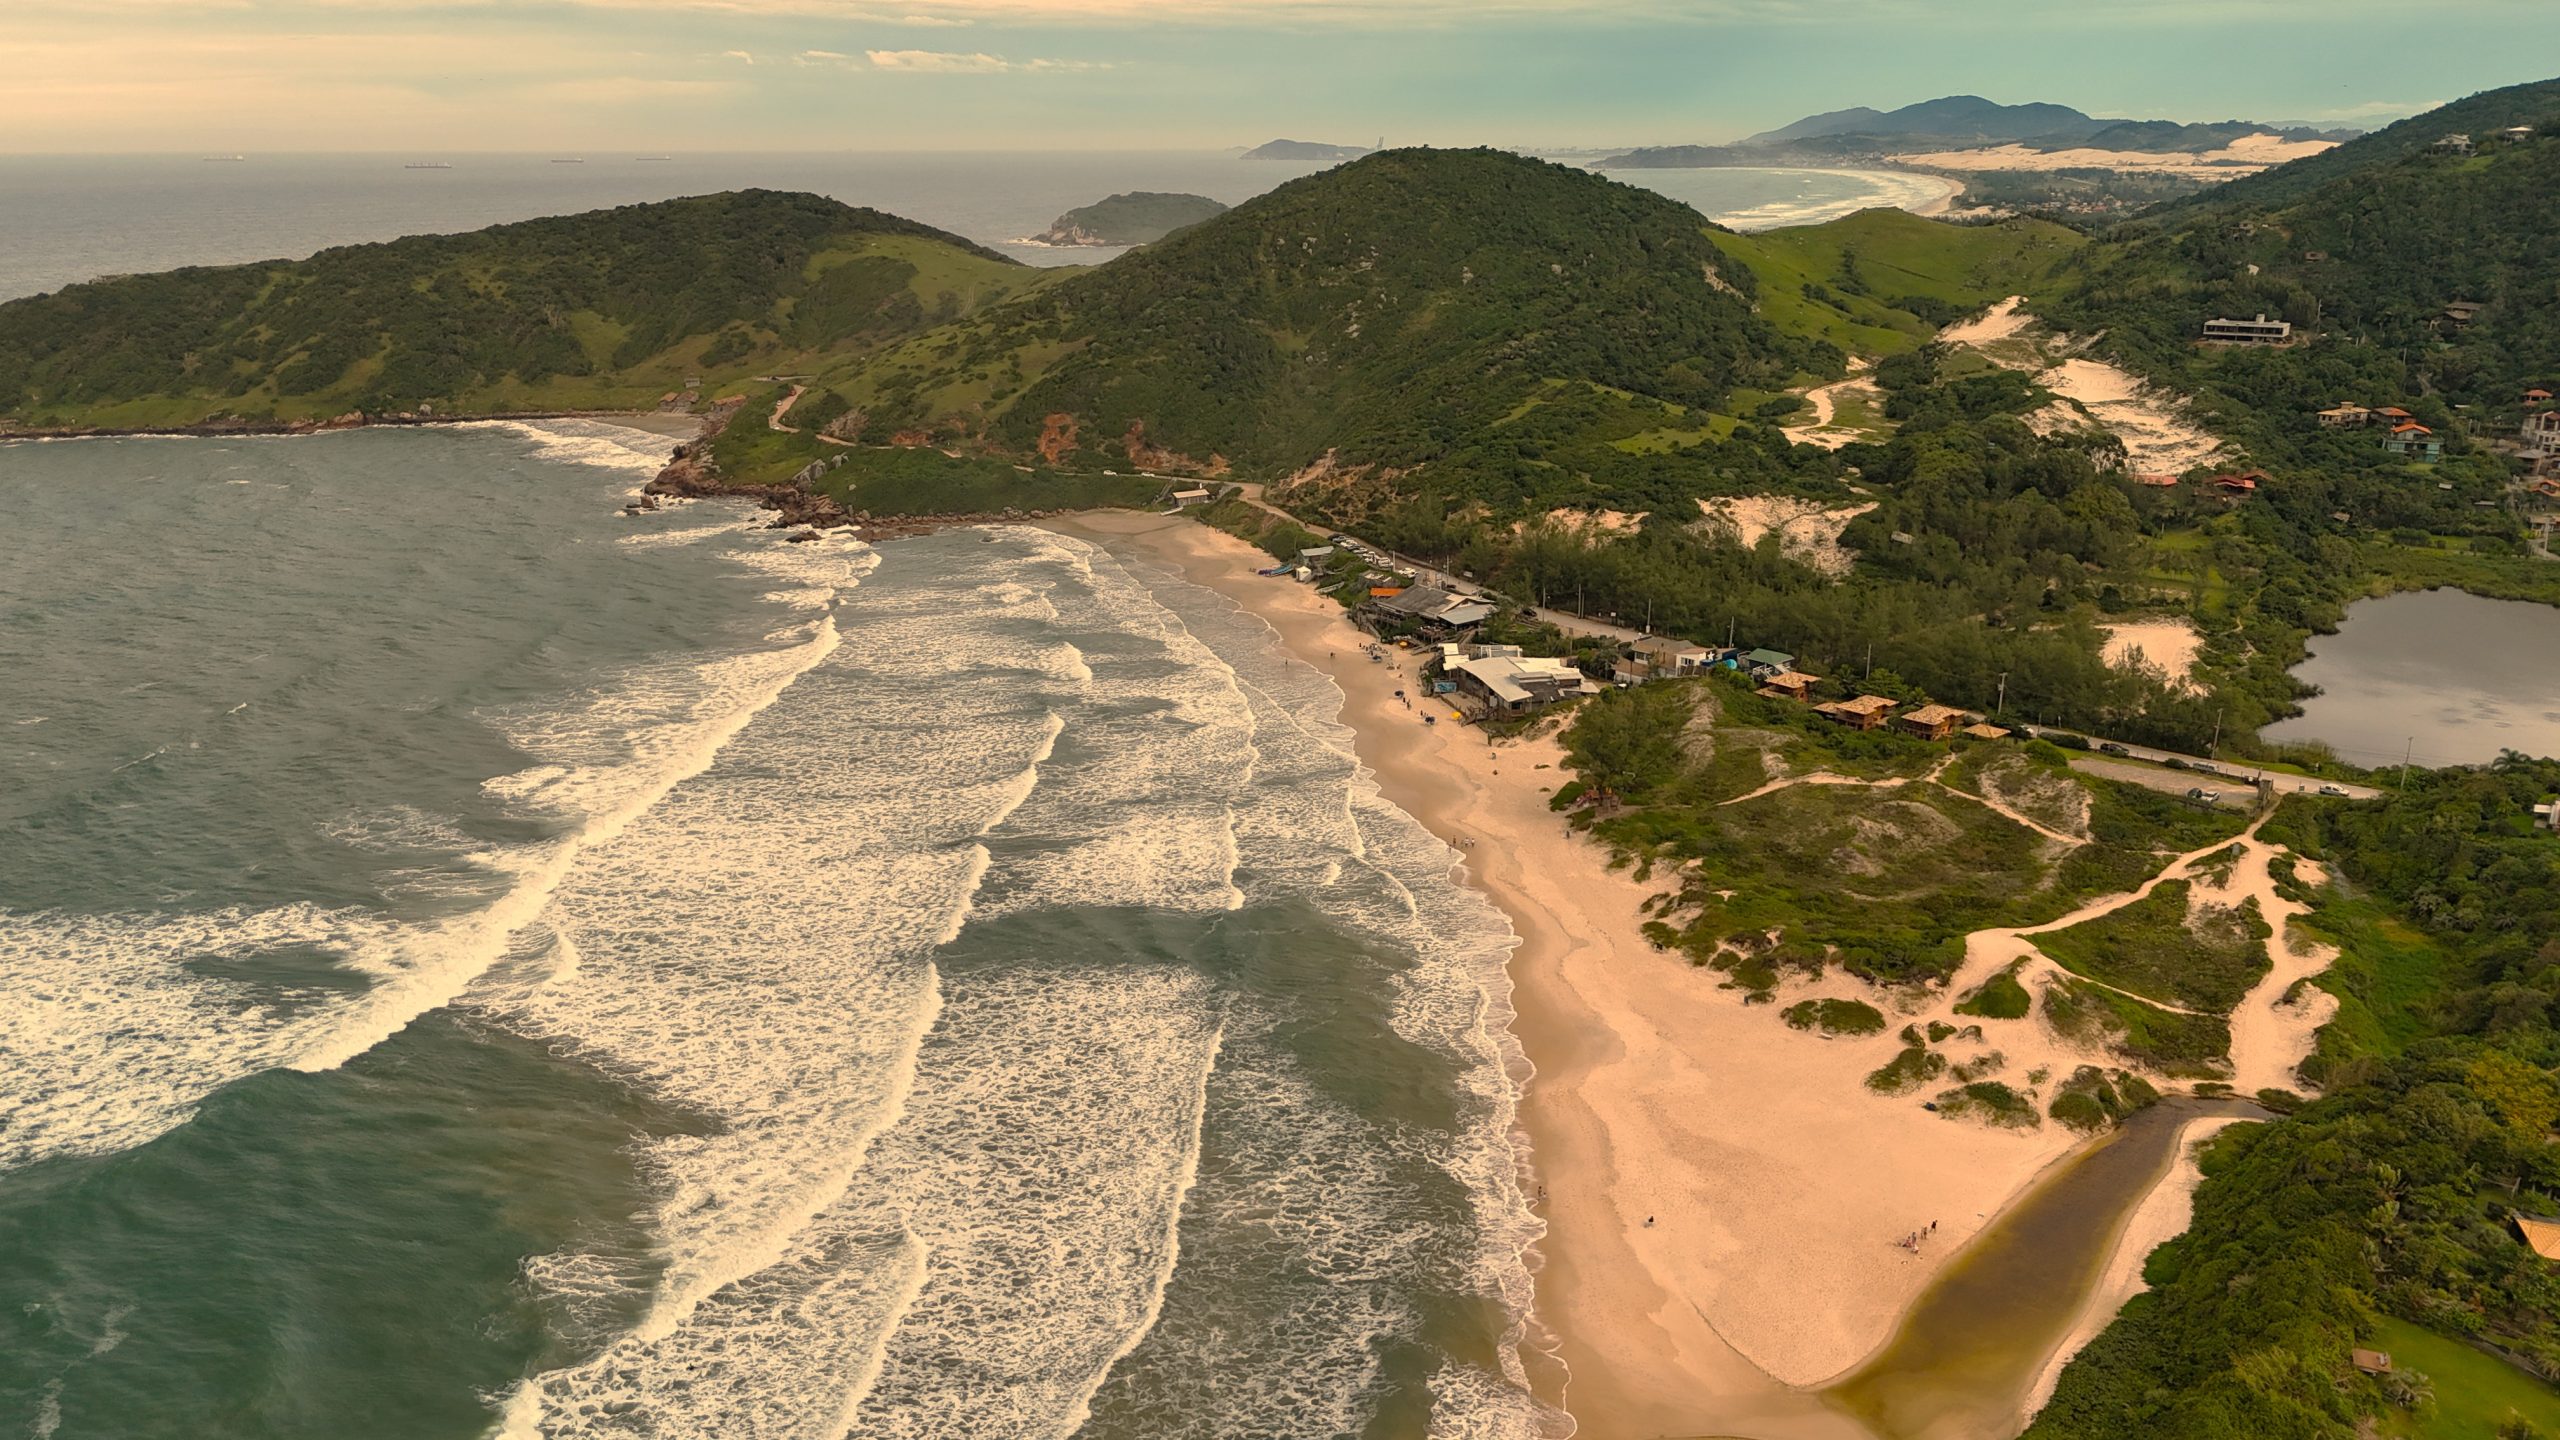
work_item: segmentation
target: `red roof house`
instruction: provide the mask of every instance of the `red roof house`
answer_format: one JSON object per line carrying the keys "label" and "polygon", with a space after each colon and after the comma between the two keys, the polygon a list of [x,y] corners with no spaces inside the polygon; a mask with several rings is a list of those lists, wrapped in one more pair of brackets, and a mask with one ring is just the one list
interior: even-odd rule
{"label": "red roof house", "polygon": [[2253,470],[2245,473],[2216,475],[2211,483],[2221,489],[2238,492],[2254,492],[2261,482],[2270,478],[2262,471]]}

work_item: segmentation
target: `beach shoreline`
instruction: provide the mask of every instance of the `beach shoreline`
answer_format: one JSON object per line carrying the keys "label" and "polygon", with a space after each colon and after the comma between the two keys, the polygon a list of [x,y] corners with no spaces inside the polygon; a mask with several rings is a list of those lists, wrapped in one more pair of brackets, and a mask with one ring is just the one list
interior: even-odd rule
{"label": "beach shoreline", "polygon": [[[1530,1257],[1538,1292],[1526,1365],[1541,1396],[1569,1411],[1588,1438],[1708,1433],[1762,1440],[1863,1440],[1871,1433],[1821,1391],[1889,1343],[1913,1301],[1968,1241],[2077,1147],[2057,1126],[2024,1135],[1950,1123],[1864,1089],[1863,1077],[1901,1043],[1889,1035],[1854,1041],[1799,1033],[1641,937],[1641,905],[1650,893],[1548,809],[1549,792],[1569,778],[1553,737],[1494,743],[1445,712],[1430,726],[1395,691],[1424,706],[1417,654],[1373,662],[1361,648],[1372,639],[1321,593],[1259,576],[1260,551],[1182,516],[1088,511],[1043,523],[1218,592],[1270,624],[1280,645],[1339,685],[1357,753],[1385,796],[1454,847],[1465,877],[1509,916],[1520,941],[1510,964],[1515,1033],[1533,1071],[1518,1108],[1533,1168],[1529,1195],[1547,1228]],[[1821,989],[1850,989],[1893,1013],[1892,997],[1835,977]],[[1915,1253],[1895,1241],[1936,1222],[1935,1235]]]}

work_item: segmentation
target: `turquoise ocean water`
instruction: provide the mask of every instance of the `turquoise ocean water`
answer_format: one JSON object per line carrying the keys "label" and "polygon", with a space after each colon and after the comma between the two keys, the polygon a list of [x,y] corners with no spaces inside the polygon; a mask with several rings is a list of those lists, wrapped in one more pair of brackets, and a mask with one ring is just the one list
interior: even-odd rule
{"label": "turquoise ocean water", "polygon": [[1501,916],[1451,879],[1451,854],[1377,796],[1349,757],[1335,690],[1221,598],[1036,529],[965,530],[887,545],[783,543],[731,505],[616,514],[666,444],[608,426],[568,422],[268,440],[132,440],[0,445],[0,677],[0,1435],[87,1437],[1533,1436],[1558,1429],[1524,1394],[1514,1353],[1527,1296]]}

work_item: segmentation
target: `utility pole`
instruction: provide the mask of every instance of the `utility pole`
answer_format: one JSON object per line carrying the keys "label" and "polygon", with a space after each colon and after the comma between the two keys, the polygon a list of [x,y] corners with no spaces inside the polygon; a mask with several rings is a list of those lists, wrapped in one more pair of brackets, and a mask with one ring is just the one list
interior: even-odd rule
{"label": "utility pole", "polygon": [[1995,714],[2005,713],[2005,693],[2007,677],[2007,672],[2002,672],[1999,677],[1997,699],[1995,705]]}
{"label": "utility pole", "polygon": [[1867,679],[1872,677],[1872,640],[1866,647],[1864,667],[1864,674]]}
{"label": "utility pole", "polygon": [[2218,760],[2218,750],[2219,734],[2224,722],[2224,713],[2218,712],[2212,738],[2209,744],[2208,754],[2209,758]]}
{"label": "utility pole", "polygon": [[2414,736],[2410,736],[2404,750],[2404,758],[2396,788],[2400,792],[2404,794],[2410,761],[2413,757],[2414,743]]}

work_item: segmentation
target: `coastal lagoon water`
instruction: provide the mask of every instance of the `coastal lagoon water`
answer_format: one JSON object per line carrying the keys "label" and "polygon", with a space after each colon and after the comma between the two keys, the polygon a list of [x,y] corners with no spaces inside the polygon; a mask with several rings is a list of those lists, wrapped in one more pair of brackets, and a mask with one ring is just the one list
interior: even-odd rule
{"label": "coastal lagoon water", "polygon": [[1452,853],[1379,797],[1350,757],[1335,689],[1222,599],[1043,530],[971,529],[888,545],[780,542],[751,510],[712,502],[634,518],[615,513],[666,442],[568,422],[263,440],[110,440],[0,446],[13,556],[0,585],[0,1277],[0,1431],[37,1437],[1114,1437],[1552,1435],[1513,1354],[1527,1294],[1502,917],[1452,878]]}
{"label": "coastal lagoon water", "polygon": [[2488,763],[2507,749],[2544,757],[2560,757],[2560,609],[2443,589],[2362,600],[2350,606],[2337,634],[2312,637],[2307,659],[2292,673],[2323,692],[2304,703],[2304,713],[2263,729],[2270,741],[2326,743],[2345,759],[2368,766],[2399,764],[2405,756],[2429,766]]}
{"label": "coastal lagoon water", "polygon": [[[1069,153],[705,154],[645,162],[632,154],[593,154],[570,166],[541,155],[256,155],[235,163],[209,163],[200,156],[0,156],[0,301],[99,276],[307,255],[318,249],[746,187],[812,191],[935,225],[1035,264],[1096,264],[1121,250],[1023,245],[1068,209],[1132,189],[1198,193],[1233,205],[1324,166],[1194,151]],[[1613,178],[1661,191],[1739,229],[1816,222],[1870,206],[1915,204],[1940,192],[1936,182],[1906,174],[1827,170],[1718,169],[1610,172]],[[450,163],[451,169],[407,170],[412,159]]]}

